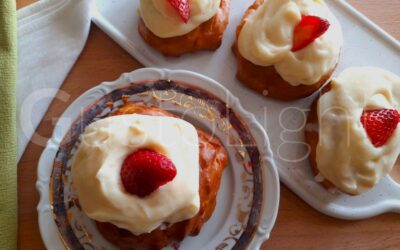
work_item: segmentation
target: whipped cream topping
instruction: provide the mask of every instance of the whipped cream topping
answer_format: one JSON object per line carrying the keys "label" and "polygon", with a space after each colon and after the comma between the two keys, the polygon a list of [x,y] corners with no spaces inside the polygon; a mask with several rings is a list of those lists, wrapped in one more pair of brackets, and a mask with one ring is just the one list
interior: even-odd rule
{"label": "whipped cream topping", "polygon": [[180,17],[167,0],[140,0],[139,13],[147,28],[158,37],[167,38],[184,35],[195,29],[203,23],[207,21],[217,14],[221,1],[222,0],[189,0],[191,13],[189,21],[185,24]]}
{"label": "whipped cream topping", "polygon": [[390,109],[400,110],[400,78],[392,73],[378,68],[368,67],[358,67],[356,68],[349,68],[332,81],[332,89],[320,97],[318,105],[319,129],[319,142],[317,146],[317,166],[321,175],[341,190],[351,194],[360,194],[372,188],[383,177],[391,171],[400,153],[400,125],[396,129],[387,143],[381,147],[374,147],[369,138],[360,120],[363,110]]}
{"label": "whipped cream topping", "polygon": [[[293,86],[297,86],[301,84],[310,85],[317,83],[322,77],[335,67],[338,61],[343,41],[343,37],[341,27],[337,19],[330,11],[325,3],[321,0],[265,0],[261,6],[247,17],[246,22],[241,31],[238,38],[238,48],[241,55],[254,64],[261,66],[273,66],[283,79]],[[305,48],[296,52],[291,51],[293,40],[293,35],[294,29],[301,19],[301,15],[313,15],[329,21],[330,27],[325,33]]]}
{"label": "whipped cream topping", "polygon": [[[198,212],[200,207],[199,188],[199,143],[196,129],[189,123],[177,118],[149,116],[134,114],[109,117],[95,122],[87,127],[83,135],[81,144],[76,154],[72,168],[73,184],[78,193],[81,206],[89,217],[100,222],[109,222],[117,226],[128,230],[136,235],[150,232],[164,223],[174,223],[194,217]],[[120,172],[123,162],[128,155],[142,148],[150,149],[166,155],[175,165],[177,170],[177,175],[172,181],[162,186],[148,196],[141,198],[126,192],[121,181]]]}

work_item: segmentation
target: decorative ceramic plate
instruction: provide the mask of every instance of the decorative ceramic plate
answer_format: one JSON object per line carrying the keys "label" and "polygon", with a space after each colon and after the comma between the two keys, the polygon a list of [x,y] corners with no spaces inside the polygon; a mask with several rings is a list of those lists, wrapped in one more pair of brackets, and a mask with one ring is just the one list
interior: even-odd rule
{"label": "decorative ceramic plate", "polygon": [[105,240],[97,230],[94,221],[88,218],[79,206],[79,199],[74,188],[70,170],[73,157],[80,142],[80,136],[86,126],[95,121],[104,118],[123,104],[122,98],[132,101],[139,101],[149,105],[155,105],[181,116],[193,124],[215,134],[225,146],[229,155],[230,165],[224,172],[217,200],[217,205],[213,215],[196,237],[187,237],[180,245],[180,249],[258,249],[264,241],[268,239],[277,215],[279,199],[279,183],[277,170],[273,162],[268,137],[253,115],[243,110],[237,98],[218,83],[204,76],[186,71],[173,71],[147,68],[122,75],[117,81],[104,83],[88,91],[75,101],[65,112],[56,126],[54,133],[42,155],[39,163],[37,187],[41,195],[38,207],[40,231],[48,249],[59,249],[63,246],[68,249],[115,249],[115,247]]}

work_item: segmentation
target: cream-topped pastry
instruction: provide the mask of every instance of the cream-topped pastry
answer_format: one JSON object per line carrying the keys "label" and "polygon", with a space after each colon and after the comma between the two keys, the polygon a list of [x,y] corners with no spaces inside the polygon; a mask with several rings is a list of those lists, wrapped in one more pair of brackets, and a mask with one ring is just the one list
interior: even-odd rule
{"label": "cream-topped pastry", "polygon": [[[244,25],[240,32],[238,39],[238,50],[243,57],[254,64],[260,66],[274,66],[276,70],[282,78],[292,86],[307,85],[312,85],[316,83],[333,69],[338,62],[341,49],[343,42],[343,37],[341,27],[338,21],[322,0],[265,0],[256,10],[247,17]],[[294,30],[296,26],[302,19],[302,15],[316,16],[324,19],[328,21],[330,26],[328,30],[309,45],[301,50],[294,52],[292,50],[294,35]]]}
{"label": "cream-topped pastry", "polygon": [[[73,183],[78,193],[81,206],[89,217],[100,222],[109,222],[117,226],[128,230],[136,235],[150,232],[164,223],[171,224],[191,218],[198,213],[200,204],[199,191],[199,141],[196,129],[189,123],[177,118],[133,114],[109,117],[95,122],[88,126],[83,134],[81,144],[76,154],[72,168]],[[176,168],[176,175],[173,180],[162,186],[146,197],[140,197],[129,193],[125,190],[121,180],[121,168],[127,156],[141,149],[149,149],[164,155],[172,161]]]}
{"label": "cream-topped pastry", "polygon": [[221,0],[190,0],[190,17],[187,23],[181,21],[182,20],[167,0],[141,0],[139,10],[140,15],[144,22],[147,28],[157,36],[161,38],[167,38],[185,35],[198,27],[203,23],[207,21],[217,14],[220,6]]}
{"label": "cream-topped pastry", "polygon": [[[374,145],[368,133],[366,125],[362,123],[360,117],[368,111],[385,110],[400,110],[400,78],[392,73],[378,68],[370,67],[349,68],[332,81],[330,90],[320,97],[317,108],[319,123],[319,140],[316,151],[316,163],[321,176],[343,191],[350,194],[360,194],[370,189],[391,171],[400,153],[400,126],[397,126],[386,142],[379,146]],[[374,132],[372,126],[370,129]]]}

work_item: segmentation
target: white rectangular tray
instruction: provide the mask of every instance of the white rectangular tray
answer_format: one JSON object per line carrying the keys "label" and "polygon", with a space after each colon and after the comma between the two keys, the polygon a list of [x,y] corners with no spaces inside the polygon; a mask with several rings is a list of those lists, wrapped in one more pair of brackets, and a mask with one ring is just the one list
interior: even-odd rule
{"label": "white rectangular tray", "polygon": [[[243,106],[249,111],[255,114],[268,133],[282,182],[313,207],[325,214],[344,219],[362,219],[386,212],[400,212],[400,186],[388,177],[384,178],[372,191],[356,197],[351,197],[343,194],[331,193],[315,182],[308,161],[304,142],[303,130],[306,114],[315,95],[309,98],[293,102],[280,102],[265,98],[251,91],[240,84],[235,78],[236,70],[236,61],[231,51],[231,46],[234,40],[236,26],[244,12],[254,0],[232,0],[231,9],[230,23],[225,33],[223,44],[216,52],[203,52],[187,55],[177,58],[169,58],[165,57],[145,44],[137,32],[138,16],[137,11],[139,0],[96,0],[93,16],[94,22],[134,57],[146,66],[176,69],[185,69],[195,71],[213,78],[225,86],[240,99]],[[386,33],[364,16],[343,0],[329,0],[328,4],[341,23],[344,31],[345,45],[342,53],[342,57],[335,75],[350,66],[377,66],[388,70],[400,75],[400,43]]]}

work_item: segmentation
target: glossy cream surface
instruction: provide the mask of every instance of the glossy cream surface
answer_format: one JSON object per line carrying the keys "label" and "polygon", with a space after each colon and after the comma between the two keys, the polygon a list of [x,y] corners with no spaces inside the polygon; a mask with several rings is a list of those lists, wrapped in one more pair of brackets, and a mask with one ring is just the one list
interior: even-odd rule
{"label": "glossy cream surface", "polygon": [[400,125],[396,129],[387,143],[381,147],[376,147],[372,144],[360,119],[364,110],[394,109],[400,110],[400,78],[392,73],[378,68],[370,67],[357,67],[347,69],[332,81],[332,89],[320,97],[318,105],[319,129],[319,142],[317,146],[317,166],[322,176],[344,192],[357,195],[369,190],[391,171],[400,153]]}
{"label": "glossy cream surface", "polygon": [[203,23],[207,21],[217,14],[221,1],[221,0],[189,0],[190,8],[190,17],[187,23],[183,22],[181,18],[178,14],[168,2],[167,0],[140,0],[139,13],[145,24],[148,29],[157,36],[163,38],[169,38],[184,35],[195,29]]}
{"label": "glossy cream surface", "polygon": [[[341,27],[338,21],[323,1],[311,0],[265,0],[263,4],[256,10],[248,16],[238,38],[238,46],[240,54],[245,58],[254,64],[261,66],[274,66],[276,70],[285,81],[294,86],[302,85],[312,85],[318,82],[321,78],[332,70],[338,62],[341,49],[343,42],[343,37]],[[293,33],[294,29],[301,19],[301,15],[310,15],[317,16],[328,21],[330,25],[329,29],[312,43],[303,49],[296,52],[291,52],[293,41]]]}
{"label": "glossy cream surface", "polygon": [[[174,223],[192,218],[198,213],[200,204],[199,191],[199,143],[196,129],[189,123],[180,119],[169,117],[162,117],[133,114],[109,117],[93,123],[87,127],[83,134],[81,143],[75,157],[72,167],[73,184],[78,193],[80,203],[83,209],[90,218],[102,222],[109,222],[117,226],[128,230],[136,235],[150,232],[164,223]],[[136,151],[144,148],[154,150],[167,156],[174,164],[177,170],[177,175],[172,181],[162,186],[148,196],[143,198],[126,192],[121,180],[120,171],[123,163],[127,156]]]}

